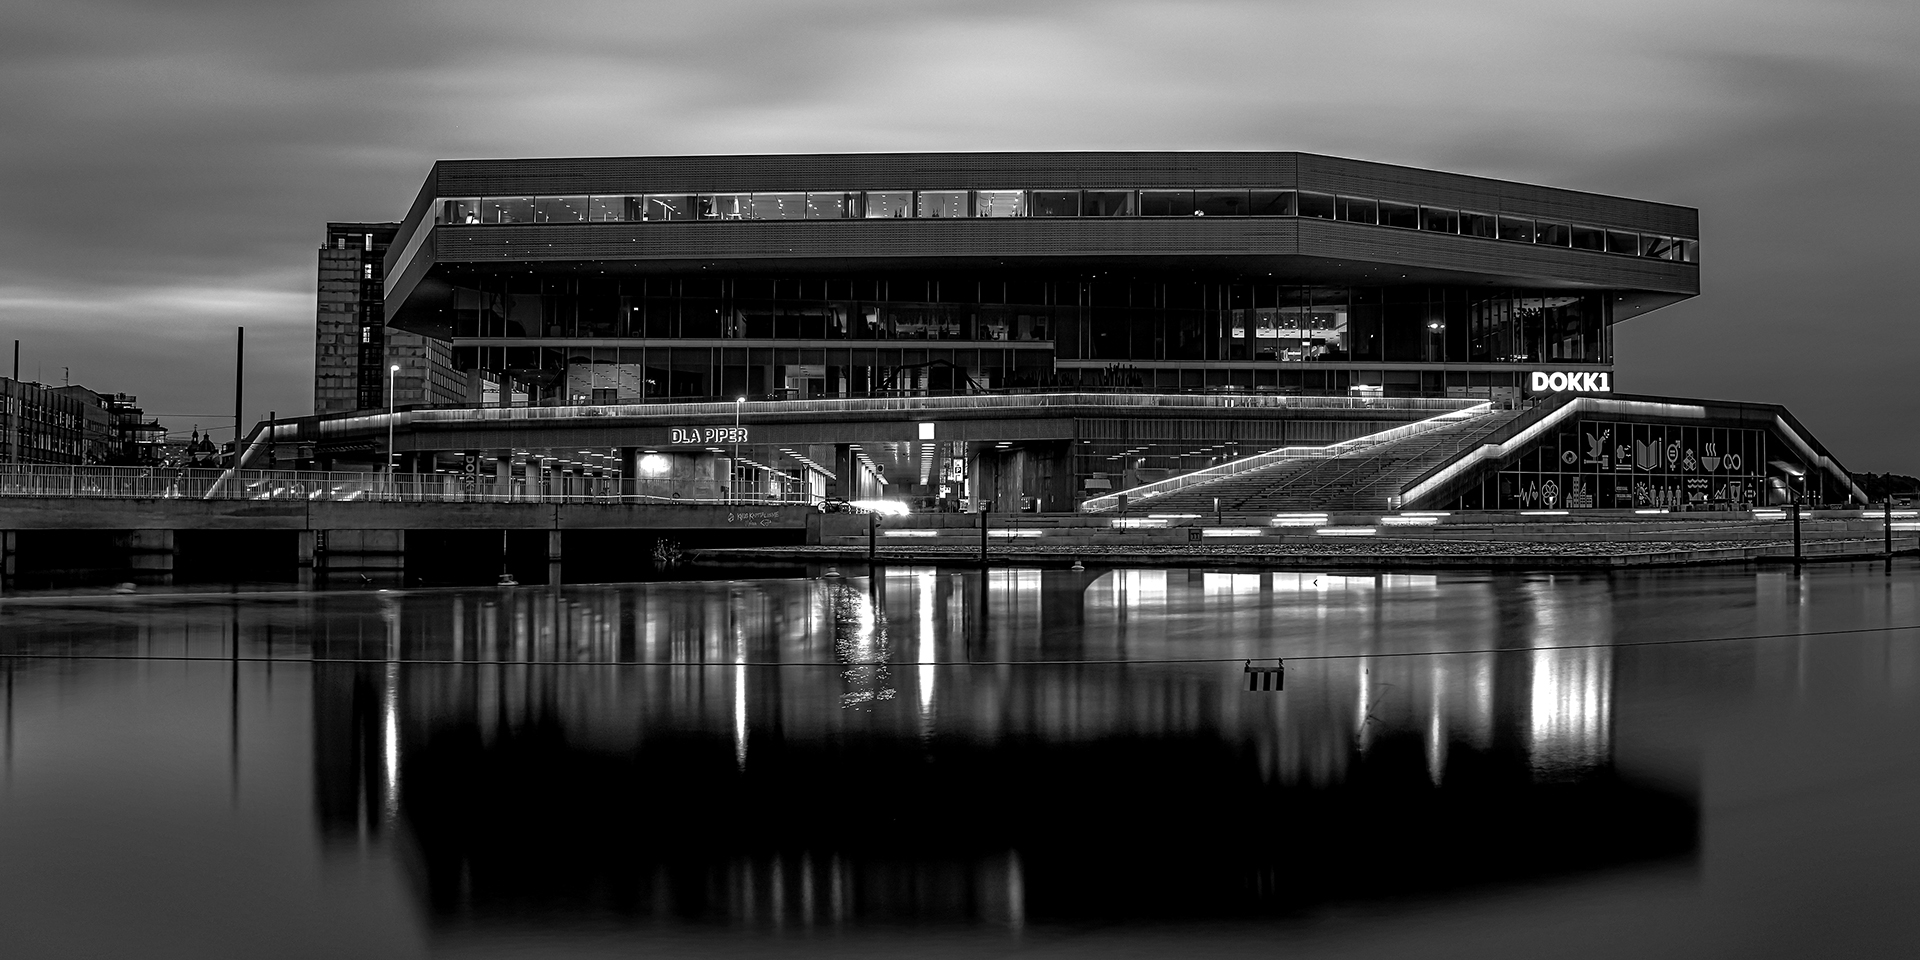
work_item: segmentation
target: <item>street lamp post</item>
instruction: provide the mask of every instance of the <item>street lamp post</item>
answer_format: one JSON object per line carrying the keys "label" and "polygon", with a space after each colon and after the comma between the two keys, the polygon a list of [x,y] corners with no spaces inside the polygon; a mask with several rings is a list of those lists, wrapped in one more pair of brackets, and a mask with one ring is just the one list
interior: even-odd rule
{"label": "street lamp post", "polygon": [[388,487],[390,497],[393,493],[396,468],[394,444],[395,430],[394,422],[395,406],[395,380],[400,369],[399,364],[392,364],[389,371],[389,386],[387,391],[389,403],[387,461]]}
{"label": "street lamp post", "polygon": [[736,429],[734,433],[732,476],[730,486],[734,499],[739,500],[737,488],[743,473],[738,466],[740,445],[739,440],[741,429],[741,415],[746,396],[738,396],[736,400]]}

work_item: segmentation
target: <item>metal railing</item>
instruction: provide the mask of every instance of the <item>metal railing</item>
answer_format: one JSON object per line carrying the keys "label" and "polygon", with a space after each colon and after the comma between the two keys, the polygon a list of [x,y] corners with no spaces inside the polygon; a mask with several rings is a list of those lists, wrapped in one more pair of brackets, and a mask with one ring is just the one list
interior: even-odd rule
{"label": "metal railing", "polygon": [[1462,420],[1486,413],[1494,409],[1491,402],[1481,401],[1425,419],[1360,437],[1321,446],[1285,447],[1089,499],[1080,506],[1083,512],[1103,512],[1119,508],[1119,497],[1126,495],[1131,502],[1143,502],[1174,491],[1269,467],[1279,463],[1293,460],[1335,457],[1450,426]]}
{"label": "metal railing", "polygon": [[811,506],[817,501],[806,493],[772,497],[688,498],[620,493],[617,480],[592,482],[584,492],[575,486],[513,478],[504,486],[493,476],[481,476],[470,487],[462,475],[328,471],[250,470],[232,471],[214,468],[157,468],[43,465],[15,465],[0,468],[0,498],[75,498],[366,502],[624,503],[702,506]]}

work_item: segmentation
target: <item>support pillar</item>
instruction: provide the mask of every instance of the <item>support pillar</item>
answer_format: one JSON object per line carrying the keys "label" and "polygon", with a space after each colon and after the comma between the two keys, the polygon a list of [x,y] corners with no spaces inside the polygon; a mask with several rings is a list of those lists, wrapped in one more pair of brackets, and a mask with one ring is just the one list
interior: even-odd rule
{"label": "support pillar", "polygon": [[297,555],[298,580],[302,588],[311,588],[317,585],[317,576],[321,542],[323,535],[320,531],[310,530],[298,531]]}
{"label": "support pillar", "polygon": [[512,451],[504,451],[496,453],[495,466],[495,489],[496,499],[507,500],[511,498],[512,490]]}
{"label": "support pillar", "polygon": [[548,531],[547,545],[548,567],[548,573],[547,582],[549,586],[558,586],[562,583],[563,535],[561,530],[555,529]]}
{"label": "support pillar", "polygon": [[859,464],[849,444],[834,444],[834,472],[837,477],[829,484],[828,495],[849,501],[863,499],[859,489]]}
{"label": "support pillar", "polygon": [[10,589],[14,586],[17,573],[17,532],[10,530],[0,532],[0,589]]}
{"label": "support pillar", "polygon": [[123,541],[131,580],[143,584],[172,585],[175,562],[175,542],[174,531],[169,529],[130,530]]}
{"label": "support pillar", "polygon": [[313,531],[314,579],[320,582],[356,582],[400,585],[404,576],[405,530],[333,530],[329,531]]}

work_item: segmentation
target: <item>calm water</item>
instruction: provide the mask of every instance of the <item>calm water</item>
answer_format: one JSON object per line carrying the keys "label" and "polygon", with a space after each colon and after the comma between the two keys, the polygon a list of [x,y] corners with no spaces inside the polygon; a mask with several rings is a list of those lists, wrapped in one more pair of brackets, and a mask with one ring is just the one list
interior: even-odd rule
{"label": "calm water", "polygon": [[[1920,935],[1920,629],[1920,600],[1920,566],[1887,574],[1877,565],[1596,575],[1364,575],[1136,570],[1109,572],[885,570],[879,576],[449,592],[30,597],[0,600],[0,652],[8,652],[0,797],[0,956],[980,956],[1897,956]],[[1287,657],[1284,691],[1246,690],[1245,659]]]}

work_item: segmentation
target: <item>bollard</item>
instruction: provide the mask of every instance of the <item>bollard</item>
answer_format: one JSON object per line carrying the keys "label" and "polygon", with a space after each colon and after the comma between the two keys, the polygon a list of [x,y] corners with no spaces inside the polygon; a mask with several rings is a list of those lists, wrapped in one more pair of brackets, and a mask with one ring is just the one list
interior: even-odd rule
{"label": "bollard", "polygon": [[1793,529],[1793,561],[1797,568],[1802,561],[1801,505],[1796,501],[1792,505]]}

